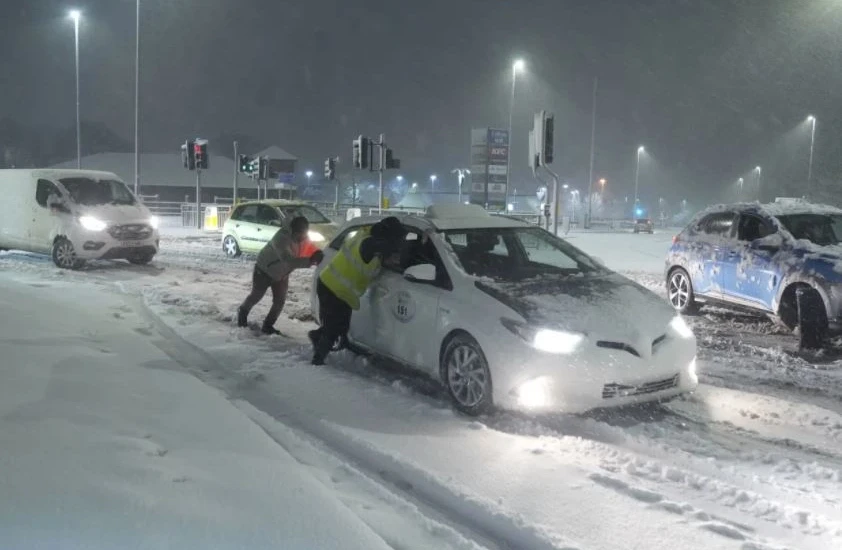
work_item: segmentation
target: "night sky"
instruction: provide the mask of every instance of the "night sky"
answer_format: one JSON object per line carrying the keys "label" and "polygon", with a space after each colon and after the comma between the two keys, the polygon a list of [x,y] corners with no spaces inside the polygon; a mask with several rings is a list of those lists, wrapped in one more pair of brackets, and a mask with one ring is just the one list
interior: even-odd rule
{"label": "night sky", "polygon": [[[517,85],[512,160],[515,184],[530,190],[535,184],[526,166],[526,136],[534,110],[545,108],[556,113],[556,171],[575,187],[587,188],[593,77],[599,77],[595,178],[605,177],[616,196],[632,193],[637,145],[644,144],[648,152],[641,170],[641,196],[649,200],[662,194],[670,200],[723,197],[727,186],[761,163],[768,196],[805,182],[810,139],[806,115],[818,117],[814,177],[837,182],[842,168],[842,87],[842,3],[838,0],[618,0],[418,1],[141,0],[141,68],[142,150],[152,152],[176,151],[185,138],[238,131],[281,146],[302,158],[301,167],[320,170],[324,157],[338,154],[347,164],[353,136],[384,132],[407,178],[425,182],[432,171],[451,179],[450,169],[469,165],[470,127],[507,127],[512,61],[521,56],[528,64]],[[73,25],[66,15],[69,8],[82,9],[81,66],[83,119],[104,122],[121,135],[133,139],[134,48],[135,0],[4,0],[0,32],[3,69],[0,73],[0,114],[30,125],[66,126],[74,123]]]}

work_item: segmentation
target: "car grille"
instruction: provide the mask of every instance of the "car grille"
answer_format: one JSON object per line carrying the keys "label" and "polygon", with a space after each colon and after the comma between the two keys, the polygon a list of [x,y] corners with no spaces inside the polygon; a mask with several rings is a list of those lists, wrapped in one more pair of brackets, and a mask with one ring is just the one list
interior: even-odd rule
{"label": "car grille", "polygon": [[679,380],[679,375],[677,374],[670,378],[646,383],[636,386],[613,383],[604,385],[602,393],[603,400],[618,397],[632,396],[655,393],[677,387]]}
{"label": "car grille", "polygon": [[639,352],[631,346],[627,344],[621,342],[603,341],[597,341],[596,346],[602,348],[618,350],[627,352],[637,357],[641,357],[640,356]]}
{"label": "car grille", "polygon": [[122,241],[143,240],[149,238],[153,231],[151,226],[143,224],[128,224],[126,225],[119,225],[108,227],[108,233],[116,240]]}

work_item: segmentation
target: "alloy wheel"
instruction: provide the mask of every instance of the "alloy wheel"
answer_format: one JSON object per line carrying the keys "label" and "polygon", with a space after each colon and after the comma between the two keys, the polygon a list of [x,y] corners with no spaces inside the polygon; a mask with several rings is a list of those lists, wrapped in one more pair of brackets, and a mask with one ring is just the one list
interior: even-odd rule
{"label": "alloy wheel", "polygon": [[448,384],[454,398],[463,406],[467,408],[474,407],[482,401],[488,390],[488,376],[481,357],[478,352],[468,345],[460,345],[451,352],[447,365]]}

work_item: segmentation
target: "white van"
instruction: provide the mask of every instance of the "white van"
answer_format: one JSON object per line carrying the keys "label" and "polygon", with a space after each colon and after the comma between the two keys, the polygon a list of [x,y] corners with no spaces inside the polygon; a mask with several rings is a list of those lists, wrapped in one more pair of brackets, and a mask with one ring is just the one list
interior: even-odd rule
{"label": "white van", "polygon": [[117,176],[109,172],[82,170],[19,169],[15,170],[0,170],[0,250],[14,249],[50,255],[59,268],[78,269],[86,260],[103,259],[125,259],[134,264],[145,264],[151,261],[159,247],[158,221]]}

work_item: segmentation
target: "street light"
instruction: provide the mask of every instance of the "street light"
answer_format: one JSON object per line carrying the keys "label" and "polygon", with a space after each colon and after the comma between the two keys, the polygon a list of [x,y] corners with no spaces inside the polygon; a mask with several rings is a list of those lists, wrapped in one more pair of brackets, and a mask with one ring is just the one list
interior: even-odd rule
{"label": "street light", "polygon": [[398,175],[396,178],[398,182],[402,182],[403,181],[403,177],[402,175]]}
{"label": "street light", "polygon": [[312,177],[313,173],[311,170],[307,170],[305,173],[306,178],[307,176],[308,185],[309,185],[311,177]]}
{"label": "street light", "polygon": [[521,58],[514,61],[512,68],[512,83],[509,114],[508,135],[508,147],[507,170],[507,181],[506,194],[508,197],[508,183],[511,179],[511,146],[513,142],[512,135],[512,127],[513,109],[515,98],[516,81],[517,74],[525,69],[525,63]]}
{"label": "street light", "polygon": [[761,185],[761,177],[762,171],[761,166],[756,166],[754,170],[756,172],[757,176],[757,192],[758,200],[762,199],[761,198],[760,183]]}
{"label": "street light", "polygon": [[807,121],[812,123],[811,134],[810,152],[809,157],[808,172],[807,191],[808,197],[810,196],[811,180],[813,159],[814,145],[816,125],[816,118],[812,115],[807,116]]}
{"label": "street light", "polygon": [[637,161],[635,177],[635,189],[634,202],[636,206],[639,200],[639,192],[638,194],[639,186],[639,179],[640,161],[641,155],[645,152],[645,148],[642,145],[637,148]]}
{"label": "street light", "polygon": [[432,189],[432,193],[435,193],[435,182],[437,178],[438,177],[434,174],[430,176],[431,185]]}
{"label": "street light", "polygon": [[82,13],[78,10],[70,10],[69,16],[74,22],[75,65],[76,109],[76,129],[77,151],[77,169],[81,169],[81,140],[80,117],[80,97],[79,74],[79,24]]}
{"label": "street light", "polygon": [[604,195],[604,191],[607,181],[605,178],[601,178],[599,181],[600,185],[601,185],[600,190],[600,194],[601,196]]}
{"label": "street light", "polygon": [[462,202],[462,189],[463,183],[465,176],[471,174],[471,172],[469,169],[455,168],[450,172],[457,174],[458,182],[458,200],[461,205]]}
{"label": "street light", "polygon": [[743,194],[744,178],[740,177],[738,180],[740,197],[739,198],[741,201],[743,198]]}
{"label": "street light", "polygon": [[134,193],[139,196],[140,192],[140,167],[139,144],[139,69],[140,47],[140,0],[136,0],[136,45],[135,68],[135,147],[135,172]]}

